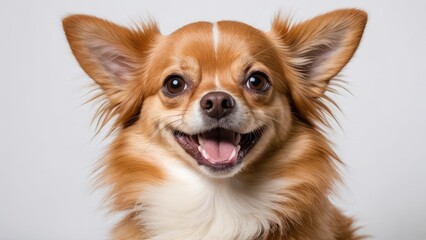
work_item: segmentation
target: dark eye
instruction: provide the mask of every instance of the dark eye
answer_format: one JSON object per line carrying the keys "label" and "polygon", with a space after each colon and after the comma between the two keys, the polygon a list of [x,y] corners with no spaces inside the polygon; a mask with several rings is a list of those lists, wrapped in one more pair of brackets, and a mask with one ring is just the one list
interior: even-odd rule
{"label": "dark eye", "polygon": [[257,92],[264,92],[268,90],[270,86],[269,81],[268,83],[268,78],[265,73],[259,72],[255,72],[250,75],[249,76],[246,81],[246,87],[251,90]]}
{"label": "dark eye", "polygon": [[165,81],[164,82],[163,88],[162,90],[165,95],[169,97],[174,97],[178,95],[187,89],[187,85],[185,81],[182,77],[176,75],[172,75],[172,76],[167,77]]}

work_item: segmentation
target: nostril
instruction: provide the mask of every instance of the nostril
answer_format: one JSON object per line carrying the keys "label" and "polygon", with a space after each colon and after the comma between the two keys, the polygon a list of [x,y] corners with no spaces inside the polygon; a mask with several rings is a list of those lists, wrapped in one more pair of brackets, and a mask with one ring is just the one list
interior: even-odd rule
{"label": "nostril", "polygon": [[204,108],[207,109],[207,110],[212,108],[213,106],[213,102],[211,100],[207,100],[205,103]]}
{"label": "nostril", "polygon": [[232,98],[226,98],[228,99],[224,99],[222,102],[222,107],[225,108],[233,108],[234,106],[234,102]]}

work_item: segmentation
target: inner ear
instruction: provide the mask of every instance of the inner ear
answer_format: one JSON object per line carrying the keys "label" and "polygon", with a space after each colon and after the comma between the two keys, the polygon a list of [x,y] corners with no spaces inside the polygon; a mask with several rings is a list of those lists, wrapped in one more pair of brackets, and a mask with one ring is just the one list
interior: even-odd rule
{"label": "inner ear", "polygon": [[114,81],[114,84],[122,85],[131,80],[134,72],[137,71],[137,63],[132,59],[131,54],[124,50],[120,50],[119,46],[115,46],[111,44],[105,43],[101,43],[93,44],[93,43],[88,46],[90,52],[99,62],[106,72],[111,73],[111,80]]}
{"label": "inner ear", "polygon": [[332,36],[321,43],[317,42],[312,46],[308,46],[308,48],[298,51],[296,57],[297,59],[301,60],[299,64],[294,65],[299,72],[303,75],[303,78],[310,80],[315,80],[315,78],[321,75],[321,67],[334,57],[341,45],[340,41],[342,38],[342,33],[337,33]]}

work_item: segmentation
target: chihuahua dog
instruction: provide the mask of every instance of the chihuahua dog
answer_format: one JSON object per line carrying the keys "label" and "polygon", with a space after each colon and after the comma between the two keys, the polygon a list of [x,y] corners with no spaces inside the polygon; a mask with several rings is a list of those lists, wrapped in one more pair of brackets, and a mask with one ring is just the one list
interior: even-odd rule
{"label": "chihuahua dog", "polygon": [[330,12],[300,23],[293,23],[287,18],[277,16],[273,21],[271,30],[266,32],[237,21],[201,22],[191,23],[166,36],[161,34],[152,21],[131,29],[92,16],[72,15],[63,19],[63,26],[72,51],[81,67],[97,84],[101,90],[99,96],[103,101],[98,112],[101,128],[109,121],[114,138],[98,170],[99,182],[108,189],[108,201],[113,212],[121,212],[124,216],[112,231],[112,239],[201,240],[265,239],[358,239],[352,219],[341,213],[328,198],[339,178],[337,169],[340,162],[321,129],[326,125],[332,101],[326,93],[334,90],[335,77],[352,57],[360,42],[367,19],[366,13],[356,9],[344,9]]}

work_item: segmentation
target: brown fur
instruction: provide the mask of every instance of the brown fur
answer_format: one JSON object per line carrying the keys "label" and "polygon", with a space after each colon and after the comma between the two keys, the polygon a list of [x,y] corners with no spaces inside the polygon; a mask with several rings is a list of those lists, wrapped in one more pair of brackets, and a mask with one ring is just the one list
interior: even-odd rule
{"label": "brown fur", "polygon": [[[198,167],[165,131],[169,128],[176,128],[187,120],[185,113],[202,94],[214,88],[215,78],[232,80],[221,82],[223,88],[246,104],[255,118],[265,116],[262,120],[271,131],[246,158],[244,168],[234,177],[255,189],[259,183],[268,179],[285,179],[293,184],[279,193],[283,199],[277,212],[281,220],[271,224],[271,230],[258,236],[267,239],[359,239],[356,235],[350,218],[345,216],[329,202],[328,195],[332,193],[333,185],[340,180],[336,166],[340,162],[318,125],[327,123],[326,114],[332,114],[327,102],[334,103],[325,93],[331,89],[330,82],[350,60],[360,41],[367,18],[366,14],[360,10],[348,9],[325,14],[299,24],[293,24],[284,18],[276,17],[270,32],[265,33],[242,23],[226,21],[218,23],[221,41],[216,52],[212,39],[212,24],[206,22],[190,24],[167,36],[161,35],[153,23],[131,30],[97,18],[81,15],[74,15],[64,19],[63,26],[72,50],[82,68],[103,90],[99,96],[107,98],[99,110],[101,127],[114,118],[112,130],[116,130],[117,135],[99,168],[100,184],[109,188],[108,200],[114,212],[126,211],[130,213],[113,230],[113,239],[150,239],[150,234],[136,218],[140,212],[134,211],[141,203],[138,199],[146,187],[160,185],[167,180],[167,175],[157,161],[164,161],[157,156],[173,156],[182,160],[178,163],[194,170]],[[256,95],[241,89],[239,82],[245,69],[256,69],[265,72],[273,82],[273,90],[264,95]],[[186,78],[191,79],[190,90],[175,98],[168,98],[160,93],[163,79],[176,72],[185,74]],[[144,151],[149,146],[150,152]]]}

